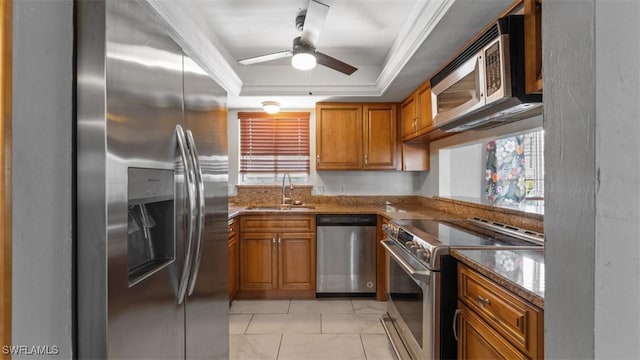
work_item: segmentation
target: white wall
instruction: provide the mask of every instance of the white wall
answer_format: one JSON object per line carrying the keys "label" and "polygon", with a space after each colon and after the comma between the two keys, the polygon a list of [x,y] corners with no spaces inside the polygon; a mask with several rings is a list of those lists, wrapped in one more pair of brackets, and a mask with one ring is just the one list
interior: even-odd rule
{"label": "white wall", "polygon": [[[536,116],[531,118],[503,125],[499,127],[485,130],[473,131],[468,131],[439,140],[430,143],[430,158],[431,170],[419,190],[420,194],[424,196],[467,196],[478,197],[479,195],[456,194],[456,192],[482,193],[482,181],[484,162],[483,155],[484,149],[476,147],[478,143],[527,131],[542,127],[543,123],[542,116]],[[474,180],[477,188],[470,184]]]}
{"label": "white wall", "polygon": [[640,6],[637,0],[595,1],[550,0],[543,3],[543,59],[545,74],[554,74],[544,78],[546,187],[545,232],[546,238],[545,357],[556,359],[640,359],[640,246],[639,236],[640,202],[640,152],[639,137],[640,61],[639,26]]}
{"label": "white wall", "polygon": [[640,89],[640,3],[636,0],[620,1],[595,1],[595,111],[596,183],[595,194],[596,210],[595,233],[595,345],[594,357],[599,359],[608,358],[627,358],[640,359],[640,197]]}
{"label": "white wall", "polygon": [[44,0],[14,1],[13,58],[12,183],[13,209],[12,339],[13,345],[42,346],[58,346],[59,355],[35,356],[16,355],[12,358],[41,358],[70,359],[72,355],[72,329],[73,325],[72,292],[72,208],[72,153],[73,115],[72,111],[73,69],[73,0],[48,1]]}
{"label": "white wall", "polygon": [[483,143],[476,143],[470,145],[441,149],[439,153],[439,195],[446,197],[467,197],[480,199],[482,196],[483,171],[484,159],[483,161],[484,148]]}
{"label": "white wall", "polygon": [[[286,109],[285,111],[299,111],[310,112],[310,155],[312,160],[310,164],[310,184],[314,186],[311,192],[315,195],[415,195],[419,192],[429,172],[376,171],[316,171],[315,166],[315,121],[315,109]],[[237,194],[235,186],[238,182],[238,171],[239,135],[237,115],[239,111],[261,111],[256,109],[230,110],[228,116],[229,124],[228,128],[229,150],[229,195],[233,196]]]}

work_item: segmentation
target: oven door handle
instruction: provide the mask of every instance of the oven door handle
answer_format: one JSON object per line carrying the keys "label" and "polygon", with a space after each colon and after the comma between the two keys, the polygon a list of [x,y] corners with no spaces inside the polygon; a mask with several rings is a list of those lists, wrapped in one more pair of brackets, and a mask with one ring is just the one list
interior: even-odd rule
{"label": "oven door handle", "polygon": [[381,243],[388,253],[407,273],[414,278],[424,280],[428,280],[432,273],[428,269],[420,270],[415,269],[411,264],[404,259],[404,255],[400,253],[393,247],[397,247],[393,241],[389,240],[382,240]]}

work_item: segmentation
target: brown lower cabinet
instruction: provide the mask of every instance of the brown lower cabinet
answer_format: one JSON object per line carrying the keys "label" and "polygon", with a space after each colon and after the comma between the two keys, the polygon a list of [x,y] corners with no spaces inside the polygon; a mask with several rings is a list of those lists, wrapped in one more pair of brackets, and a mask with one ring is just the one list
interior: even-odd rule
{"label": "brown lower cabinet", "polygon": [[238,290],[238,269],[239,249],[237,231],[237,224],[234,218],[228,221],[228,256],[229,254],[228,262],[229,274],[228,272],[229,292],[229,301],[232,301],[236,294]]}
{"label": "brown lower cabinet", "polygon": [[463,264],[458,264],[458,359],[542,359],[544,355],[543,346],[543,311],[532,304],[485,277],[479,273]]}
{"label": "brown lower cabinet", "polygon": [[459,301],[459,324],[458,359],[478,360],[495,359],[528,359],[525,355],[520,352],[484,321],[478,315]]}
{"label": "brown lower cabinet", "polygon": [[377,287],[376,300],[381,301],[387,301],[386,282],[386,253],[384,248],[381,243],[381,240],[385,239],[386,235],[383,230],[383,226],[389,223],[389,219],[383,216],[378,215],[377,225],[376,257],[377,269],[376,273],[377,281]]}
{"label": "brown lower cabinet", "polygon": [[314,216],[284,215],[272,216],[253,215],[240,217],[240,256],[239,260],[240,278],[240,287],[237,298],[315,298],[316,284],[316,247],[315,220]]}

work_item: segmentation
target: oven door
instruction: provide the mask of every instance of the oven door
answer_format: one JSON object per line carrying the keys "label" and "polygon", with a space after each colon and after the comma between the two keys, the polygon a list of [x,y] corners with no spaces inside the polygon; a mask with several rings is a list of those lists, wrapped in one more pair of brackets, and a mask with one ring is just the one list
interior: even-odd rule
{"label": "oven door", "polygon": [[[382,243],[386,250],[388,299],[387,306],[387,318],[383,320],[383,324],[397,354],[400,359],[439,359],[440,355],[438,330],[440,321],[439,316],[440,301],[439,303],[440,273],[428,270],[425,266],[406,253],[402,247],[392,240],[383,240]],[[400,338],[401,342],[396,340]]]}

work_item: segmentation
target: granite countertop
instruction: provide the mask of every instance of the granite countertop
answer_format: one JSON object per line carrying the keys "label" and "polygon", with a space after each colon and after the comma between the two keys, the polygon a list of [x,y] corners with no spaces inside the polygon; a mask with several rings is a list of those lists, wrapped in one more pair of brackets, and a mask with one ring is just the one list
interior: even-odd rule
{"label": "granite countertop", "polygon": [[[399,206],[383,205],[350,205],[328,204],[304,204],[305,207],[296,208],[294,205],[290,210],[270,209],[248,209],[248,205],[236,205],[230,204],[228,208],[228,217],[232,218],[239,215],[256,214],[350,214],[362,214],[366,213],[380,215],[384,216],[390,219],[459,219],[459,217],[446,212],[417,205],[403,205]],[[251,207],[256,207],[256,205],[251,205]]]}
{"label": "granite countertop", "polygon": [[499,250],[495,249],[479,250],[458,250],[452,249],[451,254],[455,258],[512,292],[542,309],[544,308],[545,275],[544,258],[544,250]]}
{"label": "granite countertop", "polygon": [[[544,305],[544,250],[495,250],[491,249],[483,250],[454,250],[450,252],[455,258],[514,293],[542,309]],[[285,210],[275,209],[256,209],[256,207],[273,205],[275,204],[253,204],[249,205],[229,204],[228,215],[230,219],[239,215],[258,214],[262,215],[275,214],[281,215],[306,214],[310,215],[323,214],[372,214],[381,215],[391,219],[461,219],[465,216],[457,216],[447,212],[417,204],[379,205],[369,204],[365,205],[349,204],[318,204],[308,203],[302,207]]]}

